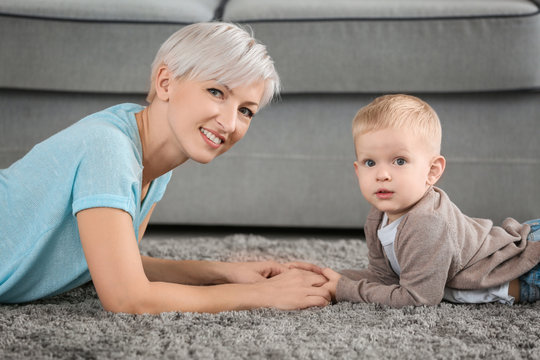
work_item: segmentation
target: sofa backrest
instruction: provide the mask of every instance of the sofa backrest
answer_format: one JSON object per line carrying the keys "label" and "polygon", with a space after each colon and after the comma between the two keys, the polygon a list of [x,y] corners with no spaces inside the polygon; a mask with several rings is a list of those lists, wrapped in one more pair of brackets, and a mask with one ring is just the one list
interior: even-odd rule
{"label": "sofa backrest", "polygon": [[213,20],[217,18],[251,27],[256,37],[268,47],[283,81],[283,93],[475,92],[540,89],[540,12],[537,2],[526,0],[487,1],[428,0],[424,1],[392,0],[294,0],[228,0],[175,0],[151,2],[144,0],[124,1],[46,0],[3,0],[0,4],[0,88],[84,92],[125,93],[145,93],[148,89],[150,66],[159,45],[173,32],[188,23]]}

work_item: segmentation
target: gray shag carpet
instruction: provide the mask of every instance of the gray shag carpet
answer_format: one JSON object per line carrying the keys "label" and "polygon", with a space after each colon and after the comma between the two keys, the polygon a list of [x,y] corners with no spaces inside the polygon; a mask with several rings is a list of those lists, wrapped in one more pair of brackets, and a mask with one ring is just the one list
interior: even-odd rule
{"label": "gray shag carpet", "polygon": [[[31,359],[54,358],[81,359],[287,359],[291,358],[306,359],[437,359],[540,359],[540,303],[510,306],[498,304],[466,305],[441,304],[435,307],[427,307],[395,309],[379,305],[343,303],[321,308],[287,312],[269,309],[214,314],[166,313],[159,315],[135,315],[106,313],[102,308],[91,283],[65,294],[25,305],[0,305],[0,359]],[[275,259],[282,261],[303,260],[334,268],[363,267],[367,265],[366,246],[362,239],[325,240],[312,238],[296,239],[272,239],[260,236],[239,234],[222,237],[150,238],[143,240],[141,247],[143,253],[167,258],[241,261],[248,260]]]}

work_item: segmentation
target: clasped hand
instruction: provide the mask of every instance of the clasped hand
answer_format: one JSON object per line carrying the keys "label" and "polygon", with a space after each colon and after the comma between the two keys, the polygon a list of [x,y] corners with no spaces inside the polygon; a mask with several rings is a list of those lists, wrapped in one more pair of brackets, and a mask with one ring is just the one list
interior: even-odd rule
{"label": "clasped hand", "polygon": [[255,283],[261,296],[268,301],[268,306],[288,310],[299,309],[314,306],[327,306],[335,296],[335,290],[339,274],[330,269],[323,269],[314,264],[303,262],[291,262],[282,264],[274,261],[265,261],[263,262],[252,262],[230,263],[229,281],[233,283]]}

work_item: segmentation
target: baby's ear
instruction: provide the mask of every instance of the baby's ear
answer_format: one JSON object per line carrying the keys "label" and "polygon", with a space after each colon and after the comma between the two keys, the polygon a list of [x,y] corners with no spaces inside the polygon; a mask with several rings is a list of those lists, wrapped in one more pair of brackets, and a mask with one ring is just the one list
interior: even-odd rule
{"label": "baby's ear", "polygon": [[445,165],[446,161],[444,157],[440,155],[438,155],[432,159],[430,169],[427,180],[428,185],[433,185],[439,180],[443,173],[445,168]]}
{"label": "baby's ear", "polygon": [[355,173],[357,177],[358,181],[360,179],[359,174],[359,164],[356,160],[354,163],[354,167]]}

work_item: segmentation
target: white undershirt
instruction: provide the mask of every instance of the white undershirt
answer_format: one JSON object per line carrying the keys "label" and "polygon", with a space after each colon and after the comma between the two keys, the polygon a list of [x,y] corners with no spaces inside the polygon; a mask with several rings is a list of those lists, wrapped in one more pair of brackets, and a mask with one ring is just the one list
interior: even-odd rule
{"label": "white undershirt", "polygon": [[388,218],[385,212],[383,218],[380,230],[376,231],[380,242],[383,247],[391,266],[395,273],[399,276],[401,272],[401,270],[395,254],[394,245],[395,237],[396,239],[397,228],[404,217],[401,217],[388,224]]}
{"label": "white undershirt", "polygon": [[[497,302],[512,305],[515,299],[508,294],[509,282],[498,286],[485,289],[471,290],[459,290],[445,287],[443,299],[455,303],[482,303]],[[388,216],[384,213],[381,227],[377,232],[378,238],[381,243],[392,268],[397,275],[400,276],[401,270],[395,254],[394,244],[397,232],[397,228],[402,220],[403,216],[388,224]]]}

